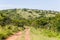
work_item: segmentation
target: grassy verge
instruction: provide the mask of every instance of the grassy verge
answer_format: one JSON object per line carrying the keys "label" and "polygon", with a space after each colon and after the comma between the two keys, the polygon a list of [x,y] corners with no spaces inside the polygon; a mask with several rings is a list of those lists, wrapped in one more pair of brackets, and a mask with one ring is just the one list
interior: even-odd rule
{"label": "grassy verge", "polygon": [[25,40],[25,31],[23,31],[22,36],[20,40]]}
{"label": "grassy verge", "polygon": [[[60,38],[58,36],[56,36],[56,33],[53,32],[51,33],[50,31],[44,29],[35,29],[35,28],[31,28],[30,32],[31,31],[31,40],[60,40]],[[53,33],[53,34],[52,33]]]}
{"label": "grassy verge", "polygon": [[0,40],[4,40],[11,35],[15,34],[16,32],[24,30],[23,29],[23,28],[11,25],[5,25],[7,26],[2,26],[4,27],[0,26]]}

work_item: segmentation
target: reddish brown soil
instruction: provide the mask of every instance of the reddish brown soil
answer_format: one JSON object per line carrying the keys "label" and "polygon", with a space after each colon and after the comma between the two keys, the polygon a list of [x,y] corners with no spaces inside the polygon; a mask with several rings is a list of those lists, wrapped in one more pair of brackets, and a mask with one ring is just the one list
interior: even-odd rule
{"label": "reddish brown soil", "polygon": [[18,37],[19,39],[20,40],[21,36],[22,36],[22,32],[19,32],[15,34],[6,39],[7,40],[17,40]]}
{"label": "reddish brown soil", "polygon": [[[21,40],[22,34],[23,36],[22,32],[19,32],[15,34],[6,39],[7,40]],[[25,29],[25,40],[30,40],[30,29]]]}
{"label": "reddish brown soil", "polygon": [[26,29],[25,32],[26,32],[25,35],[25,40],[30,40],[30,29]]}

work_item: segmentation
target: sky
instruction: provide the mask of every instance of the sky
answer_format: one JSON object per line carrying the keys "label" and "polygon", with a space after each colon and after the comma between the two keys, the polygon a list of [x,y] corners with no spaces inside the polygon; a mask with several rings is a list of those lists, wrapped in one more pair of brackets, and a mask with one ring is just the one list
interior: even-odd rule
{"label": "sky", "polygon": [[3,9],[10,9],[19,8],[23,8],[36,9],[47,10],[51,10],[60,11],[60,0],[0,0],[0,10]]}

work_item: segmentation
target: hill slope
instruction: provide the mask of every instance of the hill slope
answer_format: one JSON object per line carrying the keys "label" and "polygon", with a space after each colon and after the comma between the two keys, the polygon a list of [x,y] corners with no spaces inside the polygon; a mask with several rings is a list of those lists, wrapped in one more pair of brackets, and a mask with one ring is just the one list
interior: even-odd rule
{"label": "hill slope", "polygon": [[[23,8],[25,9],[10,9],[4,10],[0,10],[0,36],[1,34],[0,39],[2,40],[13,34],[17,32],[25,29],[26,27],[24,26],[34,27],[35,29],[39,29],[39,28],[43,29],[50,30],[49,32],[47,32],[51,37],[51,34],[49,34],[51,30],[52,31],[54,31],[52,33],[54,34],[56,31],[57,35],[55,33],[56,36],[60,34],[60,12],[47,10],[43,10],[33,9],[27,9]],[[53,34],[53,36],[54,36],[54,35]]]}

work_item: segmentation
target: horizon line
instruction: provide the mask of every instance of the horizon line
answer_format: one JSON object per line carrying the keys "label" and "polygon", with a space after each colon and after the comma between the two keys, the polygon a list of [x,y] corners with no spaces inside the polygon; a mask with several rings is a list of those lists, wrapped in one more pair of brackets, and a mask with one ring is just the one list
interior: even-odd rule
{"label": "horizon line", "polygon": [[41,10],[52,11],[56,11],[60,12],[60,10],[54,10],[48,9],[44,9],[32,8],[4,8],[0,9],[0,10],[4,10],[13,9],[30,9],[37,10]]}

